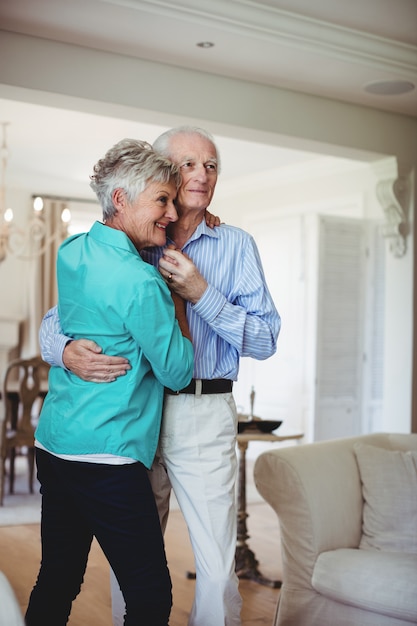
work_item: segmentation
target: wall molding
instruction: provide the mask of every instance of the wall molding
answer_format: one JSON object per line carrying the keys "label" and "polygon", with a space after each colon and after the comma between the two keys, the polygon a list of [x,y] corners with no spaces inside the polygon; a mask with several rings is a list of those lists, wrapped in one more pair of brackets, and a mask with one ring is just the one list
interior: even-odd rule
{"label": "wall molding", "polygon": [[382,231],[384,237],[389,240],[389,246],[390,250],[395,257],[399,258],[405,255],[407,248],[407,237],[410,233],[410,226],[408,218],[408,213],[411,187],[410,180],[410,176],[401,175],[397,178],[392,178],[383,180],[378,182],[376,189],[377,196],[385,215],[385,220]]}

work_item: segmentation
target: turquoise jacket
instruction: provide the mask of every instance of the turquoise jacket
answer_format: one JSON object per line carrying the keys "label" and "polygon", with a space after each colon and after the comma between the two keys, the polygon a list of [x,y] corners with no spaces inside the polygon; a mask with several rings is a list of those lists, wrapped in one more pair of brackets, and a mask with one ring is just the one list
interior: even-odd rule
{"label": "turquoise jacket", "polygon": [[98,383],[86,382],[60,367],[52,367],[49,376],[49,391],[46,397],[35,436],[44,447],[53,453],[74,455],[93,454],[109,454],[128,457],[140,461],[149,469],[153,460],[158,440],[161,422],[164,386],[177,390],[187,385],[192,377],[193,365],[193,350],[191,342],[182,335],[174,315],[174,307],[169,290],[156,268],[143,261],[132,243],[124,233],[96,222],[88,233],[73,236],[63,243],[58,253],[57,270],[59,300],[58,307],[63,330],[68,337],[93,339],[108,355],[122,355],[129,359],[132,369],[112,383]]}

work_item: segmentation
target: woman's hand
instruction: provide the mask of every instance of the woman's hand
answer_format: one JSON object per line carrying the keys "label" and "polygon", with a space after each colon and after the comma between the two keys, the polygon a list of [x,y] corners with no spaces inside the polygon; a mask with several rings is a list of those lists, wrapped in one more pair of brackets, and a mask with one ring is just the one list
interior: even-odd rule
{"label": "woman's hand", "polygon": [[208,227],[213,228],[220,225],[222,223],[221,222],[219,217],[212,214],[206,209],[205,212],[205,220]]}

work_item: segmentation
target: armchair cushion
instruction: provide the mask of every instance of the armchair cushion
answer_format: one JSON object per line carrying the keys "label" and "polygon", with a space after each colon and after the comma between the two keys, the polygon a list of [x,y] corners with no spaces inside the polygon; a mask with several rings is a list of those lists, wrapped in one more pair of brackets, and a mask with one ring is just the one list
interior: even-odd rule
{"label": "armchair cushion", "polygon": [[359,468],[364,502],[363,511],[362,535],[359,547],[363,549],[372,549],[395,552],[405,552],[417,554],[417,451],[394,451],[363,443],[355,443],[354,450]]}
{"label": "armchair cushion", "polygon": [[[414,622],[417,614],[417,556],[413,554],[388,552],[354,549],[339,549],[321,553],[316,562],[312,579],[312,586],[318,592],[329,598],[338,602],[395,618]],[[409,581],[408,585],[403,583]]]}

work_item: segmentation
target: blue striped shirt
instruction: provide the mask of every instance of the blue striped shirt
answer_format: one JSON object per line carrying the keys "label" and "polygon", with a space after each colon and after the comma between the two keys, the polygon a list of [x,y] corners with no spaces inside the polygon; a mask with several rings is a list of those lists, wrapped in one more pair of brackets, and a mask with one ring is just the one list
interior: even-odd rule
{"label": "blue striped shirt", "polygon": [[[221,378],[237,380],[239,368],[239,358],[244,356],[262,360],[272,356],[275,352],[281,321],[266,284],[259,253],[253,237],[241,229],[224,224],[211,230],[203,220],[181,250],[189,256],[208,283],[207,289],[196,304],[187,303],[187,316],[194,348],[194,378],[208,379]],[[50,364],[63,366],[62,359],[63,349],[69,338],[62,335],[57,311],[54,307],[45,316],[40,329],[41,356]],[[141,252],[143,259],[157,267],[164,248],[149,248]]]}

